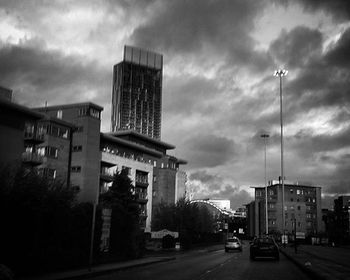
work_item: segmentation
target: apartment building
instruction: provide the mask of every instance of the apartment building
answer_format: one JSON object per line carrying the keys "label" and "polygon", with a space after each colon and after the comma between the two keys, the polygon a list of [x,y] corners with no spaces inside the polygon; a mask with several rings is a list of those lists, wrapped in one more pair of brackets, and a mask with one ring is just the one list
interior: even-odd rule
{"label": "apartment building", "polygon": [[11,102],[11,98],[0,98],[0,149],[1,153],[0,162],[2,165],[11,163],[15,164],[19,164],[23,161],[36,165],[42,164],[42,158],[37,156],[34,152],[26,151],[25,147],[28,142],[32,142],[34,144],[43,142],[42,136],[38,135],[36,125],[37,121],[41,119],[43,115],[33,111],[26,107]]}
{"label": "apartment building", "polygon": [[69,180],[70,173],[68,168],[71,155],[70,150],[73,125],[58,119],[49,117],[44,114],[34,111],[24,106],[13,103],[10,98],[0,98],[0,112],[1,116],[0,127],[0,132],[2,136],[0,139],[1,147],[1,163],[5,165],[12,164],[18,165],[22,163],[28,166],[36,167],[39,173],[48,178],[58,180],[66,184]]}
{"label": "apartment building", "polygon": [[34,108],[33,110],[42,113],[51,118],[69,123],[75,127],[74,131],[71,138],[71,155],[70,162],[66,165],[61,161],[62,167],[66,166],[69,170],[70,176],[70,184],[72,187],[80,190],[79,195],[79,201],[97,202],[99,193],[98,189],[100,172],[100,132],[101,114],[103,108],[93,103],[86,102],[84,103],[69,104],[53,106],[48,106],[40,108]]}
{"label": "apartment building", "polygon": [[[271,181],[267,187],[268,227],[269,234],[281,234],[284,228],[285,234],[292,236],[295,231],[301,236],[309,236],[316,235],[325,229],[322,223],[321,202],[321,187],[314,186],[310,186],[296,182],[285,181],[284,186],[284,206],[285,224],[283,228],[282,223],[282,186],[280,181]],[[257,235],[266,234],[265,200],[265,187],[257,187],[255,190],[255,201],[247,207],[249,212],[248,218],[255,221],[249,221],[250,227],[250,234]]]}

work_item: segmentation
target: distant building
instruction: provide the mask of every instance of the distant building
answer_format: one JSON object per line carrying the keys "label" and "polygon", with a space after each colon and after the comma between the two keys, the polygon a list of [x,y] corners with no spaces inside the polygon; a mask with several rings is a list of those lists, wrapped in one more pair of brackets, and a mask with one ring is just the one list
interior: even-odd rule
{"label": "distant building", "polygon": [[114,66],[113,75],[112,105],[111,124],[112,133],[119,130],[133,130],[152,138],[161,139],[161,118],[162,96],[162,84],[163,56],[159,54],[134,47],[128,46],[124,46],[124,56],[123,61]]}
{"label": "distant building", "polygon": [[210,202],[216,205],[222,209],[231,210],[230,204],[230,200],[218,199],[209,199]]}
{"label": "distant building", "polygon": [[334,229],[336,229],[335,234],[336,239],[337,243],[350,244],[350,196],[339,196],[338,198],[334,200]]}
{"label": "distant building", "polygon": [[[322,224],[321,201],[321,187],[311,186],[285,181],[284,188],[285,225],[284,228],[286,234],[291,235],[294,233],[294,228],[298,232],[307,236],[316,235],[325,229]],[[283,230],[282,223],[282,189],[280,181],[272,181],[267,188],[268,206],[268,228],[269,234],[281,235]],[[255,202],[248,205],[248,214],[250,234],[258,236],[266,233],[265,222],[265,187],[259,187],[255,189]]]}

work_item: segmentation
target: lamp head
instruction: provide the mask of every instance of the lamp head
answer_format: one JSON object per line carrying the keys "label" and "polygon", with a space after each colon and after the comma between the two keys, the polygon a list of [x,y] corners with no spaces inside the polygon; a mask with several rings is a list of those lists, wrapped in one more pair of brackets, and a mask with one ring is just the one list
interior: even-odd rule
{"label": "lamp head", "polygon": [[274,76],[280,76],[278,77],[286,76],[288,74],[288,70],[283,69],[279,69],[274,72]]}

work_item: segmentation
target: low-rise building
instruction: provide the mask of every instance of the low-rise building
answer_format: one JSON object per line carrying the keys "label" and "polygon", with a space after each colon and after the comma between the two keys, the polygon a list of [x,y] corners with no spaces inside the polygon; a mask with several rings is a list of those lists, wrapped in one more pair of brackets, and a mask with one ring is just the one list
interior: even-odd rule
{"label": "low-rise building", "polygon": [[[285,181],[284,186],[284,202],[282,203],[282,184],[278,181],[271,181],[267,187],[268,233],[271,234],[281,235],[283,232],[292,237],[296,231],[301,236],[311,236],[316,235],[321,232],[324,228],[322,224],[321,201],[321,187],[315,186],[311,186],[294,182]],[[255,219],[249,223],[251,231],[250,234],[258,236],[266,233],[265,200],[265,187],[257,187],[255,190],[255,202],[248,207],[248,219]],[[282,223],[282,204],[284,205],[284,227]]]}

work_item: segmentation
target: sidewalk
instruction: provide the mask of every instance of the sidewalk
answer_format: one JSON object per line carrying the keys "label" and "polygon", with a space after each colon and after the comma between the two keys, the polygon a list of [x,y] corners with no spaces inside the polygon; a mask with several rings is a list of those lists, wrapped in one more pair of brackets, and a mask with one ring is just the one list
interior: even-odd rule
{"label": "sidewalk", "polygon": [[126,269],[142,266],[148,265],[156,263],[165,262],[175,260],[177,255],[193,254],[205,252],[209,252],[223,249],[223,244],[218,244],[207,247],[203,247],[199,246],[187,251],[171,250],[163,250],[158,252],[154,252],[145,256],[145,257],[138,259],[123,262],[111,263],[106,264],[96,265],[92,267],[91,271],[88,270],[88,268],[71,270],[66,271],[47,274],[40,276],[36,277],[32,277],[20,278],[20,280],[54,280],[85,279],[91,277]]}
{"label": "sidewalk", "polygon": [[166,257],[156,256],[152,256],[143,258],[129,261],[99,265],[93,266],[89,272],[88,268],[71,270],[43,275],[38,277],[20,278],[22,280],[47,280],[80,279],[84,279],[89,277],[96,276],[104,274],[115,271],[127,269],[132,267],[136,267],[143,266],[155,263],[170,261],[176,258],[173,256]]}
{"label": "sidewalk", "polygon": [[350,280],[350,267],[349,263],[350,255],[350,250],[343,248],[322,247],[318,246],[306,245],[300,245],[297,249],[297,253],[295,253],[294,247],[287,246],[286,248],[281,247],[281,253],[294,263],[302,270],[312,279],[327,280],[335,279]]}

